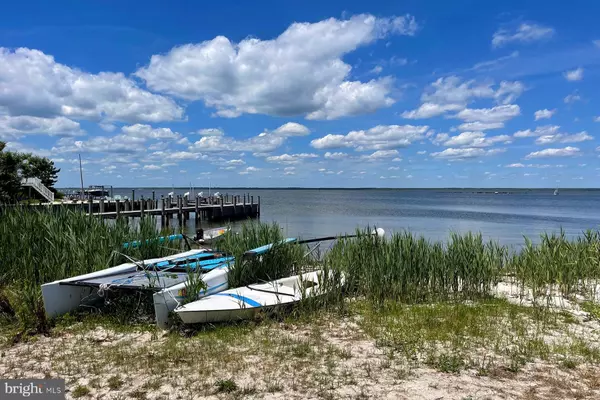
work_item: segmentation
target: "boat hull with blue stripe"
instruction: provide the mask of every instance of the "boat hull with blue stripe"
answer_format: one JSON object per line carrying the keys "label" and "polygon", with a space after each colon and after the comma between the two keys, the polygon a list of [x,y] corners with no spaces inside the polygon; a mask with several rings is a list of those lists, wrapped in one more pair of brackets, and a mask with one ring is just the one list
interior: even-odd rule
{"label": "boat hull with blue stripe", "polygon": [[322,279],[322,271],[316,271],[259,284],[255,284],[233,289],[222,291],[176,308],[175,312],[186,324],[234,321],[254,318],[260,311],[273,311],[280,307],[292,305],[307,297],[319,295],[324,293],[320,283]]}

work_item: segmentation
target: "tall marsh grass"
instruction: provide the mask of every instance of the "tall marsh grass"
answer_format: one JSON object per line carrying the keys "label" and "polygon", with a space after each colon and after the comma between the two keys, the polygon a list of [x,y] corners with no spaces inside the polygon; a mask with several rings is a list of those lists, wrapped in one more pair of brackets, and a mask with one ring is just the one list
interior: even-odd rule
{"label": "tall marsh grass", "polygon": [[343,272],[346,289],[351,296],[363,296],[377,304],[390,300],[413,303],[454,298],[473,298],[487,295],[503,273],[506,249],[493,242],[484,242],[481,235],[468,234],[462,235],[452,234],[449,242],[445,245],[439,242],[431,242],[422,237],[417,237],[408,232],[396,233],[389,238],[381,238],[373,236],[366,231],[357,231],[357,238],[339,240],[325,257],[325,269]]}
{"label": "tall marsh grass", "polygon": [[121,220],[117,221],[103,221],[98,218],[91,218],[82,213],[68,210],[34,210],[17,207],[4,209],[0,213],[0,316],[15,318],[24,329],[46,330],[46,323],[40,286],[45,283],[99,270],[127,261],[123,254],[139,259],[163,256],[174,253],[161,244],[156,242],[134,248],[123,249],[123,243],[135,240],[146,240],[160,235],[156,228],[156,222],[152,219],[142,219],[136,228]]}
{"label": "tall marsh grass", "polygon": [[[278,224],[248,222],[236,233],[230,232],[215,244],[216,248],[236,257],[228,275],[229,287],[238,287],[297,274],[314,269],[324,269],[328,278],[323,284],[331,289],[328,296],[306,302],[310,307],[330,304],[341,305],[346,297],[362,298],[375,306],[392,302],[413,303],[484,298],[490,296],[499,281],[511,277],[538,295],[553,290],[566,295],[583,293],[587,298],[597,299],[597,282],[600,277],[600,231],[590,231],[570,241],[564,234],[543,235],[538,245],[525,238],[525,246],[517,253],[511,253],[509,248],[492,241],[485,241],[480,234],[452,234],[447,242],[433,242],[405,231],[383,238],[371,235],[369,230],[358,231],[356,238],[340,238],[321,259],[306,257],[310,252],[302,245],[281,243],[285,239]],[[172,254],[173,250],[156,241],[140,247],[123,249],[122,243],[136,240],[144,241],[167,233],[158,231],[154,219],[144,219],[135,227],[123,221],[105,221],[68,210],[50,211],[12,208],[0,211],[0,316],[18,322],[23,330],[46,331],[47,326],[40,289],[41,284],[106,268],[126,261],[125,254],[140,260]],[[260,256],[244,257],[246,251],[270,243],[276,244],[270,251]],[[190,284],[199,285],[198,276],[193,276]]]}
{"label": "tall marsh grass", "polygon": [[324,266],[326,270],[343,272],[346,295],[365,298],[373,304],[379,305],[393,301],[408,303],[485,298],[493,294],[499,280],[512,280],[524,291],[532,291],[534,297],[545,296],[552,294],[567,296],[578,294],[594,302],[600,302],[600,231],[589,231],[574,239],[567,238],[564,232],[557,234],[542,234],[538,245],[525,237],[525,246],[518,252],[513,252],[507,247],[492,241],[485,242],[480,234],[451,234],[448,242],[431,242],[408,232],[396,233],[387,238],[374,237],[366,231],[358,231],[357,238],[339,240],[325,257]]}
{"label": "tall marsh grass", "polygon": [[529,239],[525,237],[525,245],[522,251],[512,256],[508,263],[509,272],[513,274],[519,282],[531,289],[534,296],[557,292],[563,295],[581,294],[591,298],[597,298],[599,288],[600,268],[600,231],[590,231],[572,240],[568,240],[563,230],[557,234],[542,234],[540,244],[534,245]]}
{"label": "tall marsh grass", "polygon": [[[250,221],[242,225],[238,233],[229,232],[215,245],[222,251],[229,253],[235,257],[235,261],[230,268],[228,275],[228,281],[229,287],[238,287],[247,285],[252,283],[268,281],[301,273],[303,268],[310,262],[304,256],[304,247],[296,245],[283,243],[284,237],[278,224],[274,223],[270,224]],[[275,244],[270,251],[260,256],[244,257],[246,251],[271,243]]]}

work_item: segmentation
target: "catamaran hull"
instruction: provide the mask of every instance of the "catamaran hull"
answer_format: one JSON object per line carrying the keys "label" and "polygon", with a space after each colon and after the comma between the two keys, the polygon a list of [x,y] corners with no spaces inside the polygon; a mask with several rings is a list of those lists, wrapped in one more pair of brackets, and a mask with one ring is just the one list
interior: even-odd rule
{"label": "catamaran hull", "polygon": [[[317,271],[280,279],[263,284],[259,284],[226,290],[176,308],[175,311],[184,323],[190,324],[201,323],[234,321],[254,318],[260,312],[266,311],[273,312],[283,307],[292,306],[307,297],[323,294],[319,283],[321,271]],[[305,285],[309,282],[308,288],[299,285]]]}
{"label": "catamaran hull", "polygon": [[[97,287],[71,285],[74,282],[104,277],[123,273],[134,273],[137,269],[137,265],[133,263],[126,263],[121,265],[95,272],[61,280],[41,285],[45,311],[49,317],[56,317],[75,310],[82,304],[89,304],[99,299]],[[149,264],[176,259],[184,257],[188,257],[208,251],[204,249],[200,249],[161,258],[152,259],[143,261],[145,264]]]}
{"label": "catamaran hull", "polygon": [[42,290],[45,312],[50,317],[56,317],[65,314],[78,308],[83,303],[91,303],[98,299],[97,293],[97,289],[88,287],[60,285],[57,281],[48,284],[42,285]]}

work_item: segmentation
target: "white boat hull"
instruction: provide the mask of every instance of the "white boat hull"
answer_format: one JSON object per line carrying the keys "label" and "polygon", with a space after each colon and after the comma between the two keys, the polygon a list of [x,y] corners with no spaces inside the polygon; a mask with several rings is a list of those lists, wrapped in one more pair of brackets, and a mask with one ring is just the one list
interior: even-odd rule
{"label": "white boat hull", "polygon": [[281,307],[295,304],[307,297],[320,295],[324,293],[321,289],[320,282],[322,270],[285,278],[262,284],[256,284],[224,291],[206,297],[176,308],[175,312],[184,322],[189,324],[198,323],[233,321],[253,318],[258,313],[265,310],[273,311]]}
{"label": "white boat hull", "polygon": [[[157,326],[163,329],[169,328],[169,313],[177,308],[185,298],[186,283],[182,283],[159,291],[153,295],[153,300]],[[203,275],[202,279],[206,285],[207,289],[200,291],[197,297],[199,299],[204,297],[228,289],[228,283],[227,276],[229,269],[229,264],[225,264],[221,267],[218,267]]]}
{"label": "white boat hull", "polygon": [[[138,266],[132,262],[120,265],[95,272],[61,280],[56,281],[42,285],[42,293],[46,314],[50,317],[60,316],[76,309],[83,303],[90,302],[98,298],[98,289],[93,287],[65,285],[65,283],[95,278],[99,278],[120,273],[135,272]],[[199,249],[173,255],[166,257],[144,260],[144,264],[151,264],[181,258],[190,257],[208,251],[204,249]]]}

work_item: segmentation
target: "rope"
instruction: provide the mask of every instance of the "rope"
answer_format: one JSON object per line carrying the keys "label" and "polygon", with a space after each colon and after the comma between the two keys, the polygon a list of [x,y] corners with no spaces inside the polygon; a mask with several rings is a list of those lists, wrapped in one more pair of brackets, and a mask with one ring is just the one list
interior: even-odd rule
{"label": "rope", "polygon": [[110,289],[111,284],[109,284],[104,283],[99,285],[98,290],[97,292],[99,297],[104,297],[104,292]]}

